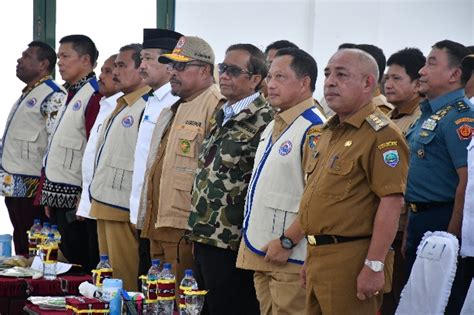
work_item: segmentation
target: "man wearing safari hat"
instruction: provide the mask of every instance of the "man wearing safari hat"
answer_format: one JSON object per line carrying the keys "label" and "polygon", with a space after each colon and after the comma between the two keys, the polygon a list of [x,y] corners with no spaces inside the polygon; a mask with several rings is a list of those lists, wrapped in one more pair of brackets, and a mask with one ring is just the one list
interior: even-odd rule
{"label": "man wearing safari hat", "polygon": [[161,112],[154,131],[146,167],[147,172],[140,202],[140,213],[145,209],[147,215],[152,215],[145,218],[151,225],[147,228],[147,221],[142,229],[150,232],[147,236],[150,240],[150,252],[152,258],[159,258],[171,263],[178,280],[183,277],[185,269],[192,266],[191,244],[186,240],[180,241],[186,230],[191,206],[191,192],[195,171],[197,167],[197,156],[201,148],[202,141],[209,130],[210,120],[216,110],[225,101],[213,79],[214,52],[208,43],[201,38],[182,35],[172,53],[164,54],[159,57],[158,62],[166,64],[170,75],[171,94],[181,98],[169,108],[164,108]]}

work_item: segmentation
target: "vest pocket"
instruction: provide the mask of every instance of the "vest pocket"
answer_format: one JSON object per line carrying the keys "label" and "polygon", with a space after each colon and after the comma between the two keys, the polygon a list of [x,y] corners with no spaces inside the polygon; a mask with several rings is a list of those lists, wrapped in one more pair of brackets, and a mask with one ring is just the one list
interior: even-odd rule
{"label": "vest pocket", "polygon": [[270,209],[271,213],[271,217],[267,217],[268,221],[266,222],[271,222],[272,225],[269,232],[271,232],[275,237],[281,235],[293,222],[298,212],[299,208],[300,196],[285,193],[267,192],[264,198],[264,203],[265,207]]}
{"label": "vest pocket", "polygon": [[112,189],[117,190],[131,191],[131,187],[133,172],[133,164],[127,159],[119,157],[113,157],[110,161],[108,167],[110,167],[109,174],[109,181],[108,183]]}
{"label": "vest pocket", "polygon": [[34,131],[30,131],[26,129],[22,130],[19,130],[15,132],[13,137],[18,141],[19,145],[19,154],[20,154],[19,158],[24,160],[28,160],[32,159],[36,156],[37,148],[36,142],[39,136],[39,132]]}
{"label": "vest pocket", "polygon": [[175,177],[173,189],[172,204],[173,208],[179,209],[188,213],[190,212],[191,202],[191,193],[194,177],[194,172],[185,173],[181,172],[182,173],[175,173]]}
{"label": "vest pocket", "polygon": [[82,159],[83,153],[82,151],[83,141],[81,138],[66,137],[63,136],[59,141],[59,145],[64,149],[63,164],[63,169],[74,169],[76,170],[81,168]]}

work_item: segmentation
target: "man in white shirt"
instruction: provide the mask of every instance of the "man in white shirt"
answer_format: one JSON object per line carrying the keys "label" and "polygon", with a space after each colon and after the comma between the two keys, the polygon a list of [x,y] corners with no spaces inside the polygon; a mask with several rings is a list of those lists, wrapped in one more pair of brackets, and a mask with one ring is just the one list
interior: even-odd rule
{"label": "man in white shirt", "polygon": [[146,274],[151,262],[149,240],[146,233],[140,231],[143,227],[142,222],[137,224],[140,197],[144,182],[147,159],[153,132],[159,116],[163,108],[169,107],[176,102],[179,98],[171,94],[171,87],[169,83],[170,74],[165,65],[158,62],[158,58],[161,54],[170,52],[175,46],[182,34],[173,31],[162,29],[144,29],[143,48],[141,55],[140,73],[145,83],[153,88],[153,96],[149,97],[140,125],[134,157],[134,166],[132,182],[132,187],[130,199],[130,222],[136,224],[139,231],[138,236],[141,237],[139,244],[139,255],[140,259],[139,268],[139,275]]}
{"label": "man in white shirt", "polygon": [[89,247],[89,258],[91,262],[98,262],[99,258],[97,231],[97,227],[95,219],[89,216],[90,206],[89,186],[93,176],[95,155],[98,136],[104,121],[110,114],[116,106],[116,100],[124,94],[118,91],[114,81],[112,72],[117,54],[114,54],[105,61],[102,67],[98,82],[99,88],[99,92],[103,95],[99,102],[100,106],[99,112],[92,128],[91,127],[89,138],[85,150],[82,162],[82,190],[81,197],[76,214],[78,220],[85,220],[87,224],[87,232]]}

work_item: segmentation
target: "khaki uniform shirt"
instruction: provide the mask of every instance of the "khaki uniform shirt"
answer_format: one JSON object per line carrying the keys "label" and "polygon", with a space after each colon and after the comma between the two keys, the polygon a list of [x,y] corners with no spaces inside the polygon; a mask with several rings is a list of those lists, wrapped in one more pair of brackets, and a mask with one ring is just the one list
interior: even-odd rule
{"label": "khaki uniform shirt", "polygon": [[380,198],[392,194],[403,194],[405,190],[408,165],[408,149],[400,130],[371,102],[340,124],[338,115],[332,117],[323,128],[322,135],[313,152],[313,163],[307,168],[308,180],[300,206],[300,223],[306,235],[316,235],[325,234],[350,237],[366,237],[372,235],[374,218],[380,202]]}
{"label": "khaki uniform shirt", "polygon": [[419,105],[421,101],[420,97],[416,97],[404,110],[401,111],[396,107],[386,115],[400,128],[404,136],[408,130],[414,123],[418,119],[421,114],[421,111]]}
{"label": "khaki uniform shirt", "polygon": [[[264,256],[261,256],[253,252],[246,246],[245,241],[241,241],[236,265],[238,268],[261,271],[266,271],[292,273],[296,274],[300,271],[302,266],[294,263],[288,263],[282,266],[269,263],[264,261]],[[283,112],[277,114],[274,119],[274,126],[272,134],[272,139],[278,139],[283,132],[306,110],[314,106],[313,99],[309,99]],[[303,171],[308,168],[309,164],[312,163],[312,152],[309,145],[304,145],[302,157],[302,165]],[[320,132],[313,133],[317,137]],[[311,130],[313,130],[320,127],[312,127]]]}

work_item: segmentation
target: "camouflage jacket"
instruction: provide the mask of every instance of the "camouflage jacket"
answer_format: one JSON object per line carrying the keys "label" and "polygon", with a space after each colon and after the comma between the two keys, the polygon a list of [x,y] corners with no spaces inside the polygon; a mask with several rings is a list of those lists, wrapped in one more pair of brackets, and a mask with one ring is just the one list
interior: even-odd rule
{"label": "camouflage jacket", "polygon": [[222,108],[217,112],[211,123],[210,132],[204,141],[200,152],[197,171],[193,186],[190,218],[188,223],[192,230],[191,240],[223,248],[229,248],[233,250],[238,250],[240,242],[244,210],[245,198],[261,133],[273,118],[274,111],[261,94],[245,109],[233,117],[222,127],[224,114]]}

